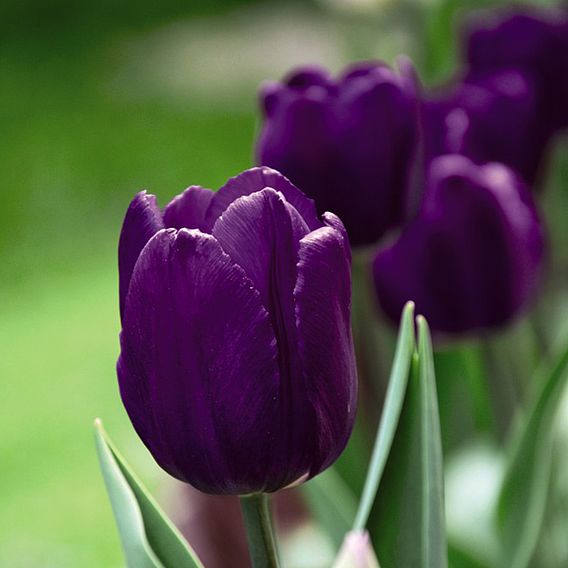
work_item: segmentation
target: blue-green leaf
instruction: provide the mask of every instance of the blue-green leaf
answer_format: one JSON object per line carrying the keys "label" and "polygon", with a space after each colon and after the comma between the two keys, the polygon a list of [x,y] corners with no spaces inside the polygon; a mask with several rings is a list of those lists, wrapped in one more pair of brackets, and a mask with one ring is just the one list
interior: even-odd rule
{"label": "blue-green leaf", "polygon": [[98,419],[95,423],[95,436],[100,465],[120,535],[127,562],[128,568],[202,568],[202,564],[182,536],[141,483],[115,448]]}
{"label": "blue-green leaf", "polygon": [[380,563],[383,568],[446,568],[448,564],[447,547],[445,531],[443,468],[439,418],[430,334],[425,319],[419,315],[417,319],[418,331],[418,352],[414,358],[402,411],[392,446],[379,488],[373,513],[370,522]]}
{"label": "blue-green leaf", "polygon": [[394,360],[389,380],[388,388],[374,447],[362,495],[353,529],[359,531],[364,529],[371,511],[397,428],[405,396],[415,345],[414,320],[414,304],[410,302],[404,307]]}
{"label": "blue-green leaf", "polygon": [[520,421],[511,440],[509,459],[498,501],[497,512],[497,520],[502,546],[501,554],[503,567],[512,568],[525,568],[529,565],[541,531],[549,487],[553,444],[553,426],[568,376],[568,348],[561,355],[551,370],[544,374],[544,380],[540,379],[541,389]]}

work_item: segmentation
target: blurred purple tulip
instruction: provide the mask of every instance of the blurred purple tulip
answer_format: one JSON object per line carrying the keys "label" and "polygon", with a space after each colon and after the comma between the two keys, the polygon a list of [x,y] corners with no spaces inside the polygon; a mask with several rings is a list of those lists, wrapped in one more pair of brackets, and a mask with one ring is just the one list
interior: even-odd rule
{"label": "blurred purple tulip", "polygon": [[381,62],[363,62],[346,69],[336,80],[325,70],[317,67],[296,69],[281,83],[266,83],[261,93],[264,122],[257,144],[257,162],[280,170],[315,200],[320,212],[327,210],[336,213],[345,224],[353,246],[372,244],[379,240],[387,230],[400,224],[404,218],[410,175],[409,165],[414,155],[416,138],[416,96],[413,72],[407,60],[401,60],[400,75]]}
{"label": "blurred purple tulip", "polygon": [[534,84],[537,100],[537,111],[543,126],[552,131],[568,127],[568,35],[568,11],[550,9],[542,10],[526,7],[517,7],[512,10],[498,11],[489,14],[484,13],[472,20],[466,30],[464,42],[465,55],[469,66],[468,73],[470,77],[484,76],[487,72],[515,69],[524,74]]}
{"label": "blurred purple tulip", "polygon": [[501,164],[492,163],[480,167],[459,154],[434,158],[429,167],[426,192],[419,213],[395,242],[377,252],[373,266],[374,277],[378,300],[384,312],[393,322],[397,321],[406,301],[415,300],[417,310],[425,316],[433,330],[439,334],[465,334],[484,331],[505,325],[526,308],[535,295],[542,266],[544,251],[544,236],[531,195],[527,187],[512,171]]}
{"label": "blurred purple tulip", "polygon": [[345,447],[352,428],[356,403],[356,375],[350,325],[350,250],[345,230],[337,217],[326,212],[320,220],[312,202],[279,173],[268,168],[254,168],[230,180],[216,193],[193,185],[160,211],[154,196],[139,192],[126,213],[119,246],[120,293],[122,318],[121,352],[117,367],[121,397],[135,429],[161,467],[175,477],[209,494],[244,494],[275,491],[300,480],[310,478],[331,465]]}
{"label": "blurred purple tulip", "polygon": [[488,73],[475,79],[469,78],[452,86],[452,88],[427,97],[423,106],[423,116],[426,162],[435,156],[457,153],[465,155],[477,163],[500,162],[515,170],[530,184],[535,183],[550,136],[549,129],[543,125],[539,112],[534,86],[531,80],[522,71],[507,69]]}

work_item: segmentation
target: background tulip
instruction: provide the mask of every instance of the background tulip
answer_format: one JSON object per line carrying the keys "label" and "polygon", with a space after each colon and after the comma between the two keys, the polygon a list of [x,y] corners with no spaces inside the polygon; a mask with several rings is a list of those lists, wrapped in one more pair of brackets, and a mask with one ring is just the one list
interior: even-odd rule
{"label": "background tulip", "polygon": [[363,62],[348,68],[335,80],[322,68],[302,68],[293,72],[281,83],[268,83],[263,89],[261,95],[264,123],[257,145],[257,158],[259,163],[277,168],[315,200],[320,212],[328,210],[340,216],[346,227],[353,246],[375,243],[389,228],[397,226],[402,220],[405,210],[410,172],[408,165],[413,155],[416,135],[415,104],[415,86],[405,61],[400,75],[380,62]]}
{"label": "background tulip", "polygon": [[473,20],[468,27],[464,40],[467,63],[469,68],[465,71],[471,76],[479,76],[491,71],[507,69],[517,69],[530,78],[536,89],[538,112],[542,124],[552,132],[568,126],[568,107],[565,102],[568,97],[568,15],[567,11],[541,10],[525,7],[511,10],[485,14]]}
{"label": "background tulip", "polygon": [[423,117],[426,160],[439,155],[458,153],[465,155],[477,163],[500,162],[515,170],[530,184],[535,181],[550,137],[549,129],[543,126],[539,111],[535,89],[530,77],[515,68],[489,72],[476,78],[468,78],[447,89],[427,97],[423,106]]}
{"label": "background tulip", "polygon": [[280,174],[267,168],[254,168],[232,179],[216,193],[192,186],[160,212],[152,195],[137,194],[126,215],[119,247],[123,317],[120,358],[117,367],[122,399],[134,426],[158,463],[170,474],[208,493],[241,494],[273,491],[315,475],[330,465],[344,448],[352,428],[356,403],[356,375],[350,327],[350,249],[344,229],[338,218],[329,213],[318,219],[313,203]]}
{"label": "background tulip", "polygon": [[528,188],[512,171],[500,164],[476,165],[462,155],[442,156],[432,161],[427,178],[427,188],[419,214],[394,243],[378,252],[373,267],[375,284],[379,303],[389,318],[396,321],[407,300],[414,300],[418,310],[425,315],[434,331],[443,334],[461,334],[481,331],[504,325],[522,311],[532,299],[539,280],[544,248],[543,231]]}

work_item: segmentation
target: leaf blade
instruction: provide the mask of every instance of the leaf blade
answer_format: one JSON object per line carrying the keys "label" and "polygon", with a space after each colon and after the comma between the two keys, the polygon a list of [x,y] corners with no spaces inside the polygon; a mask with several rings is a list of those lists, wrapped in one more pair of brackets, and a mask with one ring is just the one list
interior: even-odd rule
{"label": "leaf blade", "polygon": [[526,568],[529,564],[536,547],[544,516],[549,488],[553,446],[553,425],[568,378],[568,346],[558,358],[552,368],[546,373],[539,392],[517,426],[509,446],[509,457],[502,486],[497,503],[497,522],[502,544],[502,565],[512,568]]}
{"label": "leaf blade", "polygon": [[427,485],[423,492],[422,540],[423,548],[423,567],[436,566],[442,567],[447,566],[447,548],[445,524],[443,465],[440,425],[431,339],[427,323],[424,317],[417,316],[418,334],[419,366],[421,393],[421,418],[423,442],[422,449],[422,461],[423,475]]}
{"label": "leaf blade", "polygon": [[415,353],[399,423],[381,482],[371,520],[375,545],[382,568],[447,568],[448,556],[445,529],[443,470],[439,418],[431,342],[428,327],[423,317],[419,316],[417,320],[418,330],[418,353]]}
{"label": "leaf blade", "polygon": [[175,527],[129,467],[105,432],[101,422],[98,419],[95,423],[95,436],[99,461],[120,534],[128,565],[137,568],[204,568],[195,553],[189,546]]}
{"label": "leaf blade", "polygon": [[396,349],[383,410],[380,421],[376,439],[358,511],[352,529],[359,532],[365,528],[371,511],[394,438],[403,405],[415,346],[414,325],[414,306],[413,302],[408,302],[403,311]]}

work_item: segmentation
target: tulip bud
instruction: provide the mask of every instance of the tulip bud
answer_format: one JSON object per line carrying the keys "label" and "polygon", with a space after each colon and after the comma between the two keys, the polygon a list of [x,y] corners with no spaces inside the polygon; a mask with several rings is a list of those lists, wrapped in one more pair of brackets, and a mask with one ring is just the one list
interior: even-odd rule
{"label": "tulip bud", "polygon": [[394,243],[377,253],[373,267],[376,290],[380,305],[389,319],[397,320],[406,301],[415,300],[417,310],[427,318],[432,329],[439,334],[464,334],[486,330],[504,325],[526,308],[534,296],[541,271],[544,249],[544,236],[532,198],[527,187],[511,170],[500,164],[476,165],[464,156],[452,155],[433,159],[429,169],[426,194],[417,216]]}
{"label": "tulip bud", "polygon": [[500,162],[515,170],[530,184],[535,182],[551,132],[544,128],[538,110],[534,86],[528,77],[520,71],[507,69],[491,72],[483,76],[458,83],[450,92],[442,92],[427,98],[423,106],[424,136],[427,160],[440,155],[458,153],[465,155],[477,163]]}
{"label": "tulip bud", "polygon": [[413,157],[416,137],[415,86],[406,61],[402,61],[400,75],[382,63],[374,62],[360,63],[346,70],[335,80],[324,69],[304,68],[291,73],[283,82],[266,84],[261,94],[264,123],[257,145],[257,161],[280,170],[315,200],[319,211],[329,210],[340,216],[347,229],[353,246],[372,244],[380,239],[387,230],[400,224],[405,212],[410,170],[408,165]]}
{"label": "tulip bud", "polygon": [[216,193],[192,186],[160,211],[153,196],[137,194],[125,217],[119,248],[122,317],[121,352],[117,368],[122,401],[138,434],[161,467],[175,477],[211,494],[244,494],[275,491],[300,480],[310,478],[331,465],[345,447],[353,424],[356,401],[356,375],[350,325],[350,252],[345,230],[337,217],[325,213],[320,220],[312,202],[277,171],[257,167],[232,179]]}
{"label": "tulip bud", "polygon": [[380,568],[377,558],[372,546],[369,535],[367,531],[352,531],[346,535],[338,556],[332,568]]}
{"label": "tulip bud", "polygon": [[471,22],[465,35],[465,49],[470,75],[482,75],[490,71],[506,69],[517,69],[529,77],[536,87],[538,102],[538,113],[543,124],[553,130],[568,126],[568,46],[568,16],[566,11],[540,10],[525,7],[481,16]]}

